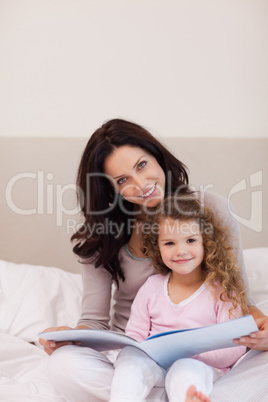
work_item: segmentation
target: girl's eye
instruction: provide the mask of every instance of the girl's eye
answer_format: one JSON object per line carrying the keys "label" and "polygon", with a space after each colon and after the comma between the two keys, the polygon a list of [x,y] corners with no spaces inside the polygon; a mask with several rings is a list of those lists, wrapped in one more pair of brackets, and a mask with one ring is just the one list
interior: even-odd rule
{"label": "girl's eye", "polygon": [[197,240],[193,238],[189,239],[186,241],[189,243],[193,243]]}
{"label": "girl's eye", "polygon": [[143,161],[138,164],[138,169],[142,169],[147,163],[146,161]]}
{"label": "girl's eye", "polygon": [[174,242],[170,241],[171,242],[167,242],[166,241],[165,246],[169,246],[174,245]]}
{"label": "girl's eye", "polygon": [[117,182],[118,185],[123,184],[125,182],[126,178],[120,178]]}

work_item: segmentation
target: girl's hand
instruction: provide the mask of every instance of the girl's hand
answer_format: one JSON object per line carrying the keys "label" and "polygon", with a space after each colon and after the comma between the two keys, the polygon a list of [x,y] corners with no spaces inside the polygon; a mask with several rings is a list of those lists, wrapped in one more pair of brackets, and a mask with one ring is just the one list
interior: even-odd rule
{"label": "girl's hand", "polygon": [[[60,347],[67,345],[74,344],[71,342],[55,342],[39,338],[39,342],[41,346],[43,346],[45,352],[49,355],[51,355],[54,351]],[[43,331],[43,332],[56,331],[69,330],[73,329],[67,326],[61,326],[59,327],[55,327],[49,328]]]}
{"label": "girl's hand", "polygon": [[234,340],[234,343],[248,347],[252,349],[255,349],[261,351],[268,351],[268,318],[267,316],[263,316],[259,318],[254,319],[258,327],[259,331],[251,333],[249,336],[242,337]]}

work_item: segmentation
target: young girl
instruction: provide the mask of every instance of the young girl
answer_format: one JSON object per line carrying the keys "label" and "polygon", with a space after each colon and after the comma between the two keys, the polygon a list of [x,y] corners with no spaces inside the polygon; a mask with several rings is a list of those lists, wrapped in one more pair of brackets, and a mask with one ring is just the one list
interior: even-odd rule
{"label": "young girl", "polygon": [[[248,313],[248,308],[245,287],[229,241],[229,232],[221,226],[216,218],[209,209],[203,207],[198,199],[192,194],[166,198],[158,208],[154,208],[143,226],[143,238],[146,251],[159,273],[150,277],[140,289],[132,305],[130,318],[125,333],[141,342],[149,336],[162,332],[180,329],[200,327],[219,323]],[[116,361],[110,401],[144,401],[154,386],[165,384],[169,402],[190,401],[194,398],[204,401],[209,401],[208,395],[211,391],[214,382],[229,370],[246,351],[246,347],[240,346],[203,353],[192,358],[177,360],[169,369],[167,373],[143,352],[135,348],[127,347],[121,351]]]}

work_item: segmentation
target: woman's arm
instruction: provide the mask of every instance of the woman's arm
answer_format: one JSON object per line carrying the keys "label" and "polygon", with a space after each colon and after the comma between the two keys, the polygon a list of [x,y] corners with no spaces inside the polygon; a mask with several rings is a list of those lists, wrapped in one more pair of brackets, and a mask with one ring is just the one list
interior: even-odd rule
{"label": "woman's arm", "polygon": [[247,295],[250,306],[250,312],[253,316],[259,329],[259,332],[253,333],[248,337],[243,337],[239,340],[235,340],[235,343],[246,346],[250,348],[262,351],[268,351],[268,317],[263,314],[255,305],[255,303],[251,296],[248,281],[245,265],[243,254],[240,231],[238,223],[230,213],[228,203],[226,198],[212,193],[206,192],[204,195],[204,202],[215,211],[223,222],[222,224],[230,227],[234,251],[237,255],[238,263],[241,268],[241,274],[247,289]]}
{"label": "woman's arm", "polygon": [[232,246],[234,252],[237,258],[237,262],[241,270],[241,275],[247,289],[247,296],[249,304],[254,306],[255,302],[252,298],[250,291],[243,253],[241,237],[240,230],[237,220],[232,216],[230,211],[227,199],[225,197],[212,193],[206,192],[204,195],[204,204],[214,211],[218,217],[222,222],[223,227],[227,227],[230,232],[230,242]]}
{"label": "woman's arm", "polygon": [[253,317],[258,327],[259,331],[253,333],[249,336],[234,340],[234,343],[238,344],[243,345],[252,349],[254,349],[262,351],[268,351],[268,317],[263,314],[258,308],[254,306],[250,306],[250,313]]}
{"label": "woman's arm", "polygon": [[88,264],[83,264],[82,267],[83,294],[82,303],[82,309],[79,321],[78,321],[77,325],[81,326],[81,325],[96,329],[110,329],[109,323],[110,319],[111,298],[112,280],[111,274],[106,269],[102,267],[95,268],[93,262]]}

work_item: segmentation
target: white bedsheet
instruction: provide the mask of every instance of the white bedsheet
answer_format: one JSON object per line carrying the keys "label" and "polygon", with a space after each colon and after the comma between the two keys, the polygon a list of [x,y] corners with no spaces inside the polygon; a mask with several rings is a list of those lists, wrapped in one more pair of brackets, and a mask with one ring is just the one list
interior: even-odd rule
{"label": "white bedsheet", "polygon": [[61,398],[56,395],[49,382],[46,368],[49,357],[39,348],[17,337],[2,333],[0,333],[0,402],[7,402],[66,402],[65,399]]}

